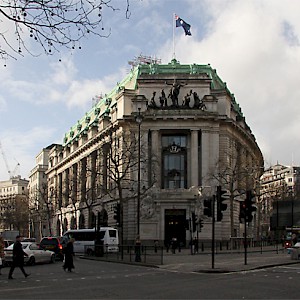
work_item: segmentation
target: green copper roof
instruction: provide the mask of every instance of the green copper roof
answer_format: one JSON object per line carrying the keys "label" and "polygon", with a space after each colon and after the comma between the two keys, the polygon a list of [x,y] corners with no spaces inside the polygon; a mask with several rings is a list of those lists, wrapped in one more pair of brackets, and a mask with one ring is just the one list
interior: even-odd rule
{"label": "green copper roof", "polygon": [[115,87],[107,94],[89,111],[73,126],[70,129],[65,135],[63,142],[63,147],[74,140],[78,139],[79,135],[87,133],[89,127],[97,125],[100,118],[107,117],[110,113],[110,109],[115,103],[116,96],[125,89],[137,90],[137,79],[142,75],[146,74],[150,75],[161,74],[206,74],[211,80],[211,90],[224,90],[231,96],[233,109],[242,117],[243,116],[239,106],[236,102],[233,94],[231,94],[225,83],[220,78],[217,74],[215,69],[212,69],[210,65],[199,65],[195,64],[187,65],[181,65],[175,58],[168,64],[140,64],[133,68],[127,76],[122,81],[117,83]]}

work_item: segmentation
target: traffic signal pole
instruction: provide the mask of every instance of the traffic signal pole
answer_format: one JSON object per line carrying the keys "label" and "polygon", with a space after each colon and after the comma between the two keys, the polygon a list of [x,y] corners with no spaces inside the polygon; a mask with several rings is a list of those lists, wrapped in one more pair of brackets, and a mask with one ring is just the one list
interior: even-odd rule
{"label": "traffic signal pole", "polygon": [[248,245],[247,236],[247,224],[251,223],[253,219],[253,217],[252,213],[256,211],[255,202],[254,198],[255,196],[251,190],[247,190],[246,193],[245,205],[244,210],[244,227],[245,225],[244,232],[244,245],[245,261],[245,265],[247,265],[247,249]]}
{"label": "traffic signal pole", "polygon": [[247,265],[247,221],[245,216],[244,221],[244,264]]}
{"label": "traffic signal pole", "polygon": [[215,259],[215,200],[216,196],[214,195],[213,194],[212,201],[212,243],[211,247],[212,253],[212,269],[214,269]]}

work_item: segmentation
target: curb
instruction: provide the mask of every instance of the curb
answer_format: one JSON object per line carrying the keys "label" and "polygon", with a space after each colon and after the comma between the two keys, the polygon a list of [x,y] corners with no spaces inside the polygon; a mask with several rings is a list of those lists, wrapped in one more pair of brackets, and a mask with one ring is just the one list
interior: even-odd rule
{"label": "curb", "polygon": [[[240,268],[232,269],[210,269],[192,270],[189,272],[200,273],[215,274],[245,272],[263,269],[270,268],[278,266],[289,265],[299,264],[300,262],[300,261],[290,261],[292,262],[272,263],[274,264],[263,265],[246,268],[241,266]],[[101,257],[85,256],[79,256],[80,259],[93,260],[104,262],[131,265],[146,267],[156,268],[168,270],[170,269],[165,268],[161,268],[161,265],[147,264],[148,263],[130,261],[114,260],[101,259]],[[181,271],[179,270],[177,269],[177,271]]]}
{"label": "curb", "polygon": [[265,265],[258,266],[245,269],[245,268],[238,269],[234,270],[222,269],[206,269],[194,271],[192,272],[201,273],[231,273],[244,272],[258,270],[263,269],[270,268],[278,266],[288,265],[299,264],[299,262],[284,262],[286,263],[281,263]]}

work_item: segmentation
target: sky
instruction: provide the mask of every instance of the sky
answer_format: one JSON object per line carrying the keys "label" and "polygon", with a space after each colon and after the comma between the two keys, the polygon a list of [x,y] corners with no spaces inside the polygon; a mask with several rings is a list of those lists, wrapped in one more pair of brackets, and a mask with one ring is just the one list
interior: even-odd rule
{"label": "sky", "polygon": [[[92,106],[95,97],[109,92],[130,70],[129,62],[141,54],[158,58],[165,64],[171,61],[175,49],[175,58],[182,64],[210,64],[235,96],[263,154],[266,168],[277,163],[300,166],[300,140],[299,136],[300,114],[300,1],[289,0],[129,0],[130,17],[127,19],[125,14],[126,0],[112,0],[112,4],[121,9],[112,12],[108,9],[103,10],[103,23],[104,33],[110,32],[109,37],[101,38],[91,36],[81,41],[81,49],[68,50],[64,49],[58,54],[51,56],[41,55],[34,57],[28,54],[15,60],[0,61],[0,139],[2,154],[0,151],[0,180],[9,180],[8,170],[24,178],[29,178],[30,171],[34,168],[36,155],[44,148],[54,143],[62,143],[64,135]],[[191,36],[185,36],[183,28],[175,28],[173,49],[173,19],[174,13],[191,25]]]}

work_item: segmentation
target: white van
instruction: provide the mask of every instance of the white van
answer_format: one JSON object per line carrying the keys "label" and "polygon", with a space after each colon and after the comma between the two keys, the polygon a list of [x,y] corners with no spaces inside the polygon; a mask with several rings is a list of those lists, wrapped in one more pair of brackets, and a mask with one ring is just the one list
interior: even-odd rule
{"label": "white van", "polygon": [[[92,254],[95,249],[96,231],[94,227],[93,229],[86,229],[70,230],[66,231],[63,235],[63,241],[66,242],[71,238],[75,238],[74,245],[73,243],[75,253],[83,253]],[[114,228],[110,227],[101,227],[99,232],[100,238],[103,242],[104,248],[104,252],[118,252],[119,248],[118,247],[119,241],[118,234],[118,230]]]}

